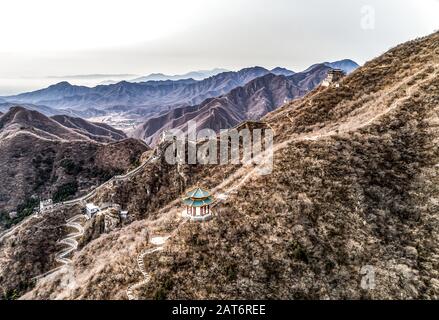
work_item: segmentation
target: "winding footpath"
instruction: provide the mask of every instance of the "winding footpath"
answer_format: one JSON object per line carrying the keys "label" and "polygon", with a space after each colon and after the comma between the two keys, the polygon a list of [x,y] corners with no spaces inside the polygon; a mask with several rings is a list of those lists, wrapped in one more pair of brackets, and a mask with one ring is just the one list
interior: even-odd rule
{"label": "winding footpath", "polygon": [[[66,221],[65,227],[77,230],[58,242],[67,246],[67,247],[55,255],[55,261],[61,264],[61,265],[43,274],[33,278],[33,280],[38,280],[56,272],[65,266],[70,264],[72,260],[68,258],[78,247],[77,239],[81,238],[84,233],[84,227],[77,221],[82,220],[89,220],[86,215],[81,214],[73,217]],[[142,170],[146,165],[158,159],[158,156],[153,155],[138,167],[124,175],[115,176],[92,191],[88,194],[76,199],[68,201],[62,203],[63,206],[72,206],[86,201],[96,195],[97,191],[114,181],[121,181],[126,180],[132,177]],[[14,232],[21,224],[13,229],[2,235],[1,236],[0,241],[5,237]],[[28,218],[30,219],[36,217],[36,215]]]}
{"label": "winding footpath", "polygon": [[[153,155],[138,167],[124,175],[115,176],[106,182],[102,184],[86,195],[79,198],[63,202],[58,205],[65,206],[72,206],[88,200],[96,195],[97,191],[98,191],[108,185],[114,181],[123,181],[128,179],[132,177],[142,170],[146,165],[158,159],[158,156]],[[0,233],[0,242],[5,238],[14,233],[18,229],[26,222],[33,219],[40,217],[38,214],[33,214],[28,217],[12,228],[13,229],[6,230]]]}
{"label": "winding footpath", "polygon": [[66,245],[67,247],[59,252],[55,256],[55,261],[61,264],[61,265],[45,273],[33,278],[33,280],[38,280],[56,272],[66,265],[70,264],[72,261],[68,257],[73,252],[77,250],[78,246],[77,238],[78,239],[83,236],[84,232],[84,227],[77,221],[81,220],[83,221],[89,218],[85,215],[77,215],[66,221],[66,224],[63,226],[76,230],[76,231],[67,235],[67,237],[59,241],[58,243]]}
{"label": "winding footpath", "polygon": [[[176,235],[182,226],[190,220],[184,219],[182,223],[168,236],[158,236],[150,238],[149,243],[156,246],[155,247],[146,249],[139,253],[137,257],[137,266],[144,278],[144,279],[140,281],[129,287],[126,291],[129,300],[139,300],[133,292],[137,289],[147,284],[151,281],[151,276],[146,270],[144,262],[145,257],[147,256],[164,250],[164,247],[168,239],[169,239]],[[232,193],[242,185],[240,183],[224,193],[220,193],[216,195],[217,201],[211,205],[212,209],[222,202],[227,200],[230,193]]]}
{"label": "winding footpath", "polygon": [[68,222],[63,226],[74,229],[77,231],[70,234],[65,238],[58,242],[67,246],[67,248],[63,250],[56,254],[55,259],[59,264],[66,265],[71,263],[71,259],[67,258],[72,252],[77,250],[78,244],[77,240],[83,236],[84,232],[84,227],[76,221],[82,220],[86,220],[89,218],[85,215],[78,215],[66,221]]}
{"label": "winding footpath", "polygon": [[163,251],[163,246],[159,246],[159,247],[148,249],[145,250],[140,253],[137,258],[137,263],[140,270],[144,278],[143,280],[131,286],[127,289],[127,295],[130,301],[131,300],[138,300],[135,296],[133,292],[136,289],[146,284],[151,280],[151,276],[146,272],[144,264],[144,259],[146,255],[149,255],[159,251]]}
{"label": "winding footpath", "polygon": [[145,285],[151,281],[151,275],[145,270],[144,260],[147,255],[150,255],[163,250],[166,243],[168,239],[174,236],[178,231],[188,220],[184,220],[170,235],[166,236],[158,236],[150,238],[149,243],[156,246],[155,247],[146,249],[141,252],[137,257],[137,265],[140,271],[144,278],[144,279],[140,281],[129,287],[126,291],[129,300],[138,300],[138,297],[135,296],[133,292],[136,289]]}

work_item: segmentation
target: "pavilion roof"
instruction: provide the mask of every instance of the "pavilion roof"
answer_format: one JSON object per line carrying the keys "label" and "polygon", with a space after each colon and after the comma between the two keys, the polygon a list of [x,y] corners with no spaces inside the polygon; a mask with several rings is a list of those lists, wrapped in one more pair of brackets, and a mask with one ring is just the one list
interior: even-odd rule
{"label": "pavilion roof", "polygon": [[182,200],[185,205],[193,207],[201,207],[212,204],[214,201],[214,197],[208,191],[203,189],[199,187],[196,188],[192,190],[190,190]]}
{"label": "pavilion roof", "polygon": [[192,190],[187,193],[187,197],[192,198],[195,200],[198,199],[202,199],[206,198],[210,196],[210,194],[209,192],[198,187]]}
{"label": "pavilion roof", "polygon": [[212,204],[214,201],[212,196],[209,196],[209,197],[202,199],[195,200],[189,197],[188,198],[184,198],[183,201],[184,204],[193,207],[204,207],[204,206]]}

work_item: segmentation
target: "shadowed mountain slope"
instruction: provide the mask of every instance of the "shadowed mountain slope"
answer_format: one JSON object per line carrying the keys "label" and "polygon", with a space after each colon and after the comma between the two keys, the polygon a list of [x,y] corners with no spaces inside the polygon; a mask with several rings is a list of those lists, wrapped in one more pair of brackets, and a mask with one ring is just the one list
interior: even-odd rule
{"label": "shadowed mountain slope", "polygon": [[72,129],[80,133],[85,134],[90,137],[95,139],[110,140],[118,140],[128,138],[122,131],[115,129],[108,125],[101,123],[95,123],[89,122],[81,118],[70,117],[63,115],[56,115],[51,118],[64,126]]}
{"label": "shadowed mountain slope", "polygon": [[288,101],[301,97],[319,85],[327,75],[328,71],[333,69],[326,64],[317,64],[303,72],[298,73],[290,72],[286,69],[276,68],[279,73],[290,74],[286,79],[283,75],[277,76],[271,73],[256,79],[244,86],[236,88],[226,95],[209,99],[198,105],[179,108],[174,109],[157,117],[151,118],[128,134],[132,136],[141,139],[151,145],[155,145],[164,131],[171,129],[179,129],[187,132],[187,121],[196,121],[198,130],[209,128],[217,132],[221,129],[228,129],[246,120],[258,120],[263,116],[277,108]]}
{"label": "shadowed mountain slope", "polygon": [[3,182],[0,187],[0,211],[2,215],[22,204],[29,203],[35,198],[56,196],[61,200],[85,191],[91,186],[97,183],[101,183],[112,176],[124,172],[137,162],[144,151],[148,150],[147,146],[139,140],[127,139],[123,133],[107,126],[96,125],[80,119],[63,116],[49,118],[38,112],[19,107],[15,107],[0,117],[0,177]]}
{"label": "shadowed mountain slope", "polygon": [[159,117],[150,119],[142,125],[137,128],[131,135],[137,138],[145,140],[148,144],[152,145],[156,144],[162,132],[166,130],[177,128],[187,132],[187,121],[196,121],[198,131],[209,127],[217,132],[221,129],[231,128],[243,121],[248,120],[257,120],[266,114],[274,110],[286,102],[303,95],[307,92],[295,86],[283,76],[277,76],[273,74],[268,75],[255,79],[243,87],[238,87],[226,95],[211,99],[208,99],[199,105],[175,109]]}

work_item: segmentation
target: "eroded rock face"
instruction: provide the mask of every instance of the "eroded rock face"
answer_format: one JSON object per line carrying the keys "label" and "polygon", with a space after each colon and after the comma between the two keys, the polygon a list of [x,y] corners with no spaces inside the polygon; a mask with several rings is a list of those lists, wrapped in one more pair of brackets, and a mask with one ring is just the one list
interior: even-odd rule
{"label": "eroded rock face", "polygon": [[104,230],[107,234],[115,230],[122,225],[122,223],[120,215],[120,211],[116,209],[109,209],[104,214]]}
{"label": "eroded rock face", "polygon": [[87,222],[84,229],[84,235],[80,243],[81,247],[86,245],[88,243],[95,239],[99,238],[101,234],[105,233],[105,215],[100,214],[96,214],[94,217],[87,221]]}
{"label": "eroded rock face", "polygon": [[105,233],[109,233],[117,229],[122,227],[122,220],[120,216],[120,209],[114,208],[109,208],[99,212],[89,219],[85,225],[84,231],[84,235],[81,241],[81,246],[84,246],[88,243],[98,238]]}

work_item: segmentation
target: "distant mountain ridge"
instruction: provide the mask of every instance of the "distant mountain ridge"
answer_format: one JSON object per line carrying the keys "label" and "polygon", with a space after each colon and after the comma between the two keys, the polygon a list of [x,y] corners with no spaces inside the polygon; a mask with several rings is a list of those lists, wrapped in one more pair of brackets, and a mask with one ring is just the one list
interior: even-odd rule
{"label": "distant mountain ridge", "polygon": [[35,110],[29,110],[20,106],[14,106],[0,118],[0,139],[6,138],[18,132],[24,133],[25,132],[35,134],[43,138],[62,141],[65,140],[92,140],[96,142],[108,143],[128,138],[123,132],[104,124],[95,124],[79,118],[70,117],[65,115],[58,115],[50,118]]}
{"label": "distant mountain ridge", "polygon": [[[295,73],[286,69],[277,68],[280,75],[276,75],[271,72],[248,83],[244,86],[235,88],[226,95],[207,99],[200,104],[178,108],[172,110],[157,117],[151,118],[128,134],[139,139],[143,139],[146,143],[152,146],[156,144],[163,131],[176,128],[187,131],[187,122],[191,120],[196,121],[198,130],[209,128],[216,131],[233,127],[243,121],[248,120],[257,120],[289,101],[303,96],[320,84],[332,68],[324,64],[314,66],[305,73]],[[290,74],[287,78],[281,73]]]}
{"label": "distant mountain ridge", "polygon": [[115,129],[108,125],[101,123],[97,123],[89,122],[81,118],[66,116],[68,115],[56,115],[50,118],[62,125],[75,131],[79,133],[84,134],[91,138],[96,140],[106,142],[104,141],[121,140],[127,138],[126,134],[122,131]]}
{"label": "distant mountain ridge", "polygon": [[[41,105],[25,104],[20,104],[20,106],[25,108],[29,110],[34,110],[44,114],[44,115],[48,116],[52,116],[57,114],[64,113],[62,110],[56,110],[52,108],[45,106]],[[0,112],[5,113],[9,111],[9,110],[17,105],[16,103],[4,102],[2,103],[0,100]]]}
{"label": "distant mountain ridge", "polygon": [[318,63],[311,66],[302,72],[303,73],[307,72],[313,68],[319,65],[324,65],[331,68],[335,69],[339,69],[343,70],[346,74],[349,74],[356,69],[360,67],[356,62],[350,59],[344,59],[338,61],[332,62],[328,62]]}
{"label": "distant mountain ridge", "polygon": [[[135,107],[156,107],[160,109],[187,104],[197,104],[208,98],[215,97],[227,93],[238,86],[242,86],[254,79],[272,72],[277,75],[292,76],[294,72],[280,67],[270,70],[260,67],[250,67],[235,72],[231,71],[220,73],[203,80],[198,81],[189,79],[154,81],[135,83],[124,81],[114,84],[91,87],[71,85],[68,81],[64,81],[40,90],[0,98],[12,103],[24,103],[47,106],[56,109],[67,109],[80,110],[94,108],[102,110],[117,105]],[[344,60],[333,63],[333,67],[345,67],[351,69],[355,63],[350,60]],[[216,69],[211,72],[219,71],[223,69]]]}
{"label": "distant mountain ridge", "polygon": [[198,105],[179,108],[173,110],[156,118],[150,119],[140,126],[133,132],[130,135],[136,138],[142,139],[148,144],[155,145],[163,131],[176,128],[187,131],[187,124],[189,120],[196,121],[198,131],[207,127],[218,132],[221,129],[231,128],[243,121],[248,120],[257,120],[266,114],[274,110],[288,101],[301,96],[307,92],[294,85],[283,76],[277,76],[270,73],[266,75],[253,80],[244,86],[236,88],[226,95],[215,98],[208,99]]}
{"label": "distant mountain ridge", "polygon": [[276,75],[290,76],[295,74],[295,72],[287,69],[285,68],[279,67],[273,68],[275,69],[270,70],[270,72]]}
{"label": "distant mountain ridge", "polygon": [[325,63],[330,67],[336,69],[340,69],[344,71],[348,74],[349,74],[355,70],[360,67],[355,61],[348,59],[343,59],[345,60],[335,61],[337,62]]}
{"label": "distant mountain ridge", "polygon": [[287,77],[292,83],[306,91],[311,91],[320,84],[327,75],[328,71],[334,68],[324,64],[317,64],[313,66],[302,72],[299,72]]}
{"label": "distant mountain ridge", "polygon": [[150,109],[150,114],[156,114],[174,107],[189,104],[197,104],[208,98],[217,96],[227,93],[236,87],[241,86],[256,78],[269,73],[267,69],[259,67],[245,68],[237,72],[225,72],[201,81],[186,80],[174,81],[133,83],[124,81],[110,85],[102,85],[92,88],[81,86],[74,86],[67,82],[61,82],[44,89],[3,98],[14,103],[26,103],[42,105],[58,109],[70,109],[82,111],[92,108],[100,110],[116,106],[129,106],[133,108],[137,107]]}
{"label": "distant mountain ridge", "polygon": [[161,73],[154,73],[147,76],[141,77],[131,80],[131,82],[140,82],[157,81],[174,80],[172,81],[179,80],[189,79],[198,80],[203,80],[210,77],[220,74],[220,73],[229,72],[229,70],[218,68],[211,70],[206,70],[194,71],[190,72],[180,75],[168,75]]}
{"label": "distant mountain ridge", "polygon": [[[227,94],[234,89],[245,85],[253,80],[271,73],[277,75],[285,76],[295,85],[305,90],[311,90],[320,83],[330,68],[341,68],[348,72],[359,65],[352,61],[347,59],[338,62],[317,64],[302,72],[296,72],[280,67],[270,70],[260,67],[247,68],[237,71],[223,72],[200,81],[192,79],[153,81],[135,83],[123,81],[108,85],[100,85],[95,87],[77,86],[64,81],[40,90],[1,98],[8,102],[0,105],[0,110],[5,113],[12,106],[19,104],[41,112],[49,116],[59,114],[90,119],[96,122],[104,122],[125,130],[129,130],[149,119],[155,118],[176,108],[199,105],[207,99],[219,97]],[[218,72],[219,68],[211,72]]]}

